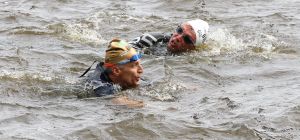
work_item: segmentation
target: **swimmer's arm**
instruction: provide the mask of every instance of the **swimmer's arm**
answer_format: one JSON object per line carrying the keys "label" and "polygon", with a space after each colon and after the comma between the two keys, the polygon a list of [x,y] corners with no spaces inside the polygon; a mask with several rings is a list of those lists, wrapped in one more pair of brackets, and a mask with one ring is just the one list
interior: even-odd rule
{"label": "swimmer's arm", "polygon": [[[119,97],[115,97],[112,99],[112,103],[116,105],[128,106],[126,107],[130,108],[139,108],[144,107],[144,102],[139,100],[129,99],[128,97],[124,96],[117,96]],[[114,86],[101,86],[94,90],[95,94],[99,97],[108,95],[112,95],[116,93],[117,91],[112,87]]]}
{"label": "swimmer's arm", "polygon": [[[119,96],[117,97],[113,97],[111,101],[114,105],[118,105],[125,106],[129,108],[141,108],[145,106],[143,101],[132,99],[127,98],[129,97],[123,96]],[[113,95],[114,94],[111,90],[102,88],[97,88],[99,89],[95,90],[96,96],[99,97],[110,95]]]}
{"label": "swimmer's arm", "polygon": [[120,97],[113,98],[112,101],[113,104],[118,105],[127,106],[129,108],[140,108],[145,106],[143,101],[138,100],[130,99],[126,96],[118,96]]}
{"label": "swimmer's arm", "polygon": [[138,37],[128,43],[132,44],[135,48],[136,49],[140,49],[149,48],[155,46],[158,42],[167,43],[169,40],[171,36],[171,34],[159,33],[146,33],[142,35],[143,36]]}

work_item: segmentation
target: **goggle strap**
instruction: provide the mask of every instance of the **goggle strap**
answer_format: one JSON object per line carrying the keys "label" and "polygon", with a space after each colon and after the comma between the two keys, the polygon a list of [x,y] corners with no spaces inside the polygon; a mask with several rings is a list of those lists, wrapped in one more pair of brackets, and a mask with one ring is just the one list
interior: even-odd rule
{"label": "goggle strap", "polygon": [[89,68],[85,70],[85,72],[80,76],[78,77],[80,78],[84,76],[88,71],[90,71],[91,68],[96,61],[97,63],[96,59]]}

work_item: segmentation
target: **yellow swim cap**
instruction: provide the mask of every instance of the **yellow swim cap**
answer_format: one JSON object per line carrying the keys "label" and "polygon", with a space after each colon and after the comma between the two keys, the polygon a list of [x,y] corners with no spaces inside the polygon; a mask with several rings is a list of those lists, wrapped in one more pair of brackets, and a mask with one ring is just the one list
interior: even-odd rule
{"label": "yellow swim cap", "polygon": [[141,58],[140,57],[134,48],[130,47],[128,43],[124,40],[116,39],[111,40],[106,51],[105,58],[105,62],[107,66],[110,64],[114,64],[112,65],[119,64],[123,64],[134,61],[136,61]]}

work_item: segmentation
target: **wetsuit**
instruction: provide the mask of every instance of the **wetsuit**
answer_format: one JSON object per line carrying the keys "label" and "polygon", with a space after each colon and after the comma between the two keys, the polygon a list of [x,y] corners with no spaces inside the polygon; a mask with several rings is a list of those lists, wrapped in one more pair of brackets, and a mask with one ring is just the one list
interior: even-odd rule
{"label": "wetsuit", "polygon": [[146,33],[141,36],[136,38],[133,40],[129,42],[136,50],[140,51],[140,53],[158,55],[165,55],[168,53],[167,48],[166,46],[170,39],[172,34],[160,33]]}
{"label": "wetsuit", "polygon": [[[103,67],[104,62],[99,62],[101,63],[98,63],[94,72],[88,74],[85,81],[85,90],[89,92],[89,95],[94,96],[98,96],[98,97],[106,95],[111,95],[121,90],[121,87],[112,83],[112,82],[109,78],[108,74]],[[139,37],[138,37],[128,43],[134,48],[141,53],[145,53],[149,54],[149,53],[157,55],[164,55],[167,53],[166,44],[169,40],[170,39],[170,35],[168,35],[160,33],[146,33]]]}
{"label": "wetsuit", "polygon": [[106,95],[111,95],[121,90],[120,86],[113,84],[109,77],[107,72],[103,67],[104,62],[99,62],[101,63],[98,63],[94,72],[88,74],[85,81],[85,90],[89,92],[88,94],[92,96],[96,96],[98,97]]}

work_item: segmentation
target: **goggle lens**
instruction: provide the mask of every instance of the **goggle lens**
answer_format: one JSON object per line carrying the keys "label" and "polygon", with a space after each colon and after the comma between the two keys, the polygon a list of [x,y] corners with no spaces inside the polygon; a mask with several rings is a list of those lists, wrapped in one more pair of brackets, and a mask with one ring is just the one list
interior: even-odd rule
{"label": "goggle lens", "polygon": [[182,34],[183,32],[183,30],[179,25],[176,30],[176,31],[178,34]]}
{"label": "goggle lens", "polygon": [[[183,36],[182,36],[185,43],[188,44],[193,44],[193,42],[189,35],[184,34]],[[178,26],[176,30],[177,33],[179,34],[183,34],[184,31],[182,27],[180,26]]]}
{"label": "goggle lens", "polygon": [[116,63],[120,65],[121,65],[125,64],[139,60],[142,56],[141,54],[137,54],[133,55],[130,59],[121,61],[122,62]]}
{"label": "goggle lens", "polygon": [[193,44],[192,40],[191,39],[188,35],[184,35],[183,38],[184,42],[188,44]]}

